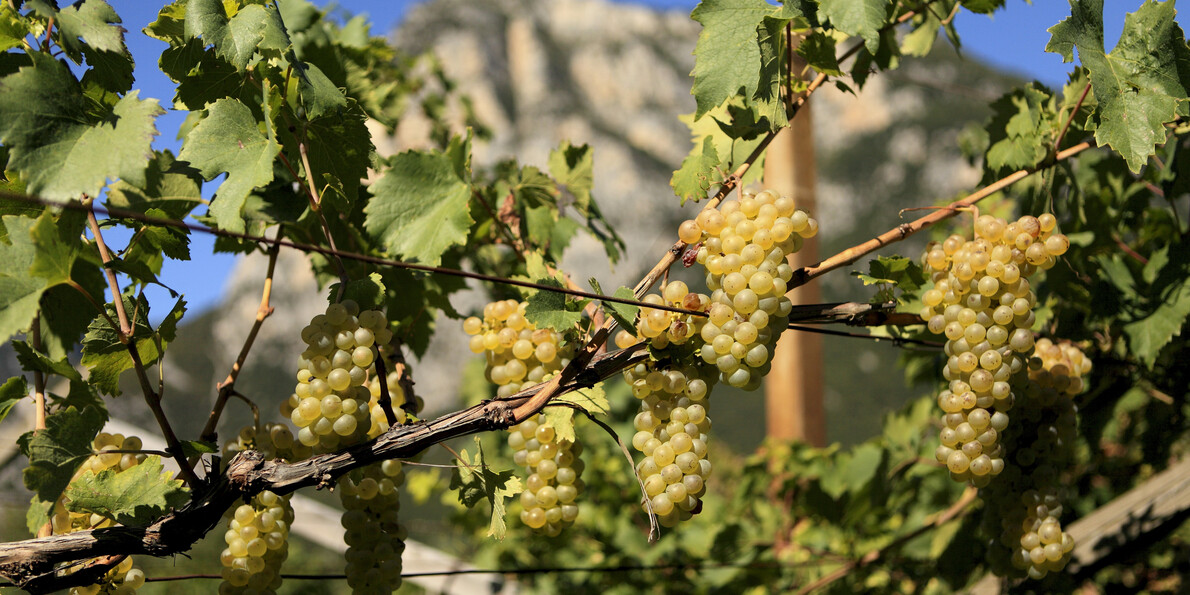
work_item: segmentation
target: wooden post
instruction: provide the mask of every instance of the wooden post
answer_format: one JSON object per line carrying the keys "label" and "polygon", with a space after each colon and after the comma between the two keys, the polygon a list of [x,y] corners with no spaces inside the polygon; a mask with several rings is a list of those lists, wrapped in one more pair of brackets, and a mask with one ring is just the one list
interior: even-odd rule
{"label": "wooden post", "polygon": [[[801,440],[816,446],[826,446],[825,412],[823,402],[823,363],[821,335],[785,330],[772,357],[772,369],[765,381],[767,435],[772,438]],[[816,216],[816,165],[813,142],[810,106],[808,101],[800,109],[789,128],[781,131],[767,149],[764,174],[764,186],[794,199],[798,208]],[[819,262],[817,237],[806,241],[801,251],[788,257],[793,269]],[[814,282],[793,290],[788,296],[795,305],[821,302],[819,286]]]}

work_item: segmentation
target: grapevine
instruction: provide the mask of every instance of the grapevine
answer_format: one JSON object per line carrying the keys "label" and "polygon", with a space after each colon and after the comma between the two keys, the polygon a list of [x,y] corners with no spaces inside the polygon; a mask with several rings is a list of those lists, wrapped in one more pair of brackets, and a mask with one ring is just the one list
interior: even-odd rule
{"label": "grapevine", "polygon": [[1013,375],[1023,372],[1034,342],[1031,328],[1036,320],[1033,311],[1036,299],[1028,279],[1037,269],[1050,269],[1069,246],[1069,240],[1057,230],[1054,215],[1045,214],[1038,218],[1026,216],[1011,224],[986,214],[976,219],[974,241],[953,234],[940,244],[930,244],[922,258],[935,285],[922,294],[923,309],[921,315],[931,333],[946,335],[947,363],[942,374],[950,384],[936,399],[944,413],[936,459],[946,465],[955,481],[966,481],[981,487],[1005,469],[1004,450],[1000,437],[1009,425],[1008,413],[1017,399],[1010,384]]}

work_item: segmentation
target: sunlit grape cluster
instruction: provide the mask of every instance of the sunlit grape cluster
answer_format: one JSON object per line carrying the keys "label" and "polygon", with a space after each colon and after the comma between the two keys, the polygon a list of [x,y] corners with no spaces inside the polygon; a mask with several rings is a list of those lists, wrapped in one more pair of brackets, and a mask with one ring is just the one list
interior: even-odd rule
{"label": "sunlit grape cluster", "polygon": [[491,302],[484,307],[482,318],[473,316],[464,320],[463,329],[470,336],[469,347],[473,353],[483,353],[486,358],[486,372],[489,380],[498,386],[497,396],[504,397],[539,383],[546,377],[562,369],[572,358],[572,348],[563,342],[561,333],[547,328],[539,329],[524,316],[526,303],[513,300]]}
{"label": "sunlit grape cluster", "polygon": [[[395,371],[390,370],[386,377],[386,384],[392,408],[397,419],[399,425],[408,413],[416,413],[422,409],[422,399],[415,396],[413,403],[408,400],[404,390],[400,384],[400,375]],[[372,439],[386,432],[390,427],[383,407],[380,402],[382,393],[379,377],[373,377],[366,384],[370,394],[368,405],[370,416],[370,425],[366,434],[367,438]]]}
{"label": "sunlit grape cluster", "polygon": [[1005,474],[985,491],[984,498],[997,515],[985,514],[985,530],[998,538],[992,549],[992,567],[1002,574],[1024,575],[1036,579],[1064,567],[1074,546],[1073,537],[1062,530],[1062,471],[1072,463],[1077,426],[1077,408],[1072,399],[1085,388],[1082,376],[1090,372],[1092,363],[1076,346],[1043,338],[1037,341],[1034,357],[1030,358],[1028,376],[1019,380],[1017,388],[1022,395],[1013,414],[1021,420],[1004,433],[1005,444],[1011,445]]}
{"label": "sunlit grape cluster", "polygon": [[302,331],[301,336],[307,347],[301,356],[294,393],[282,410],[299,429],[297,436],[300,443],[313,448],[315,452],[332,452],[342,445],[353,444],[363,439],[372,425],[372,414],[368,404],[372,393],[364,385],[377,355],[376,345],[386,345],[393,338],[384,314],[375,310],[360,311],[358,305],[349,299],[341,303],[329,305],[325,313],[316,315]]}
{"label": "sunlit grape cluster", "polygon": [[344,538],[347,545],[345,572],[348,584],[356,595],[388,594],[400,587],[402,567],[401,556],[405,548],[406,530],[399,523],[399,489],[404,482],[403,464],[396,460],[388,460],[353,471],[339,479],[337,491],[345,511],[341,518],[345,533]]}
{"label": "sunlit grape cluster", "polygon": [[773,349],[781,333],[785,329],[792,306],[785,293],[794,272],[786,257],[800,249],[805,239],[817,234],[818,224],[803,211],[796,209],[794,201],[768,189],[757,194],[743,192],[740,199],[725,201],[717,208],[705,208],[695,219],[683,222],[679,228],[679,239],[692,245],[699,243],[696,260],[706,268],[706,285],[712,291],[708,322],[701,328],[700,335],[705,342],[699,354],[705,362],[718,368],[721,380],[733,386],[752,390],[759,387],[762,377],[768,372]]}
{"label": "sunlit grape cluster", "polygon": [[514,450],[514,461],[530,472],[524,483],[525,487],[519,498],[522,509],[519,516],[523,523],[538,532],[553,537],[575,522],[580,511],[577,499],[583,489],[581,475],[585,464],[578,458],[582,449],[580,443],[561,439],[543,414],[539,414],[509,429],[508,445]]}
{"label": "sunlit grape cluster", "polygon": [[[705,316],[644,307],[640,312],[634,335],[628,332],[622,332],[616,335],[616,343],[618,347],[625,348],[635,343],[640,339],[648,340],[654,349],[664,349],[672,345],[683,345],[691,342],[701,345],[701,331],[707,320]],[[653,294],[646,295],[642,301],[652,304],[672,306],[705,313],[710,306],[710,299],[707,295],[690,292],[685,282],[672,280],[661,288],[661,295]]]}
{"label": "sunlit grape cluster", "polygon": [[[230,509],[226,514],[228,525],[224,535],[226,547],[220,554],[223,580],[219,588],[220,595],[260,594],[267,595],[274,593],[281,585],[280,567],[288,555],[288,535],[294,516],[289,494],[281,496],[266,490],[255,495],[249,502]],[[289,461],[304,459],[311,455],[311,449],[295,440],[288,426],[276,423],[267,423],[258,430],[255,426],[247,426],[241,429],[236,438],[224,446],[225,459],[229,460],[237,451],[256,450],[267,460],[279,459]]]}
{"label": "sunlit grape cluster", "polygon": [[705,482],[712,469],[707,453],[711,421],[707,415],[709,403],[708,396],[714,376],[708,379],[700,377],[696,367],[678,368],[650,361],[640,363],[624,371],[624,377],[631,386],[634,396],[641,400],[640,410],[634,419],[635,433],[632,440],[633,448],[646,456],[637,466],[638,475],[642,478],[651,508],[662,525],[671,527],[701,511],[701,498],[705,491]]}
{"label": "sunlit grape cluster", "polygon": [[931,332],[946,335],[945,354],[949,357],[943,373],[950,386],[938,396],[938,403],[945,413],[936,458],[946,465],[955,479],[982,486],[1004,470],[1004,449],[999,436],[1009,426],[1007,413],[1017,398],[1010,383],[1012,376],[1024,370],[1026,360],[1033,347],[1034,306],[1036,299],[1027,278],[1038,268],[1050,268],[1069,246],[1068,239],[1057,231],[1055,218],[1048,214],[1037,217],[1026,216],[1011,224],[987,214],[976,218],[974,241],[954,235],[927,248],[923,260],[935,286],[922,294],[922,316]]}
{"label": "sunlit grape cluster", "polygon": [[[88,457],[75,473],[72,482],[87,472],[97,474],[104,471],[123,472],[135,467],[145,460],[146,454],[108,451],[134,451],[142,449],[142,441],[137,437],[101,432],[92,440],[92,450],[96,453]],[[134,568],[132,557],[127,557],[103,576],[96,584],[70,588],[70,595],[95,595],[99,594],[132,595],[145,582],[145,575],[140,569]],[[51,517],[51,526],[54,534],[61,534],[92,529],[112,527],[117,524],[114,520],[95,513],[68,511],[64,496],[54,504]]]}

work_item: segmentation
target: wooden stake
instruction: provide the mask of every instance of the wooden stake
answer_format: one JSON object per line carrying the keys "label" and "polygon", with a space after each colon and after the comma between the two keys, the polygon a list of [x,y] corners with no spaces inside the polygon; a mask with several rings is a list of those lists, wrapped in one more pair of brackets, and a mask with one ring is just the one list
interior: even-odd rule
{"label": "wooden stake", "polygon": [[[801,440],[816,446],[826,446],[825,413],[823,403],[822,337],[816,334],[785,331],[780,339],[772,359],[772,369],[765,381],[767,435],[772,438]],[[810,104],[806,102],[788,129],[781,130],[768,149],[765,163],[764,186],[794,199],[798,208],[814,216],[816,212],[816,163],[813,144]],[[801,251],[788,257],[790,264],[795,270],[818,262],[818,245],[816,236],[806,241]],[[788,296],[795,305],[820,302],[820,291],[817,284],[810,284],[793,290]]]}

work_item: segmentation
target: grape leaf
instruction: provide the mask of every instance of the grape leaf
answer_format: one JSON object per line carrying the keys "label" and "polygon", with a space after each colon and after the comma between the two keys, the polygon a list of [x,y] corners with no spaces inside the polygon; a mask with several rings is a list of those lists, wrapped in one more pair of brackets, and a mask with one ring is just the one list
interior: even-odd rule
{"label": "grape leaf", "polygon": [[52,375],[58,375],[74,381],[82,381],[82,376],[71,364],[67,357],[62,357],[56,361],[46,355],[35,350],[26,341],[14,340],[12,345],[22,369],[28,371],[38,371]]}
{"label": "grape leaf", "polygon": [[815,71],[832,76],[842,76],[843,72],[836,57],[836,40],[828,35],[820,31],[814,31],[805,37],[798,45],[796,51]]}
{"label": "grape leaf", "polygon": [[752,97],[758,89],[761,65],[760,51],[757,40],[757,29],[763,18],[776,13],[776,8],[762,0],[704,0],[692,12],[691,17],[703,26],[695,50],[695,66],[691,74],[694,78],[692,93],[696,99],[695,121],[742,90],[745,97]]}
{"label": "grape leaf", "polygon": [[[582,308],[588,300],[575,299],[565,294],[553,291],[539,290],[526,298],[525,317],[532,322],[539,328],[549,327],[559,331],[564,331],[577,325],[582,319]],[[554,287],[563,288],[563,284],[552,278],[537,280],[540,284]]]}
{"label": "grape leaf", "polygon": [[716,170],[721,162],[716,150],[713,138],[709,135],[702,139],[702,143],[696,143],[693,150],[683,161],[679,169],[673,172],[670,182],[671,186],[683,205],[688,200],[701,201],[707,197],[714,180],[718,177]]}
{"label": "grape leaf", "polygon": [[[118,334],[102,315],[92,321],[84,338],[81,363],[90,370],[89,382],[102,392],[115,396],[120,396],[119,375],[134,365],[126,346],[120,342]],[[133,325],[132,339],[136,341],[137,350],[144,365],[148,366],[156,362],[160,355],[157,344],[159,339],[163,350],[175,337],[176,325],[186,311],[184,299],[179,299],[154,332],[148,321],[149,304],[142,295],[134,301],[124,296],[125,309]],[[110,303],[104,305],[111,320],[116,320],[116,311]]]}
{"label": "grape leaf", "polygon": [[786,86],[783,76],[787,69],[787,40],[785,34],[785,26],[789,23],[788,19],[765,16],[757,28],[757,36],[760,63],[759,78],[756,91],[752,97],[755,101],[758,115],[768,120],[771,130],[777,130],[788,124],[788,116],[785,103],[782,99],[782,91]]}
{"label": "grape leaf", "polygon": [[219,186],[210,210],[220,228],[240,232],[245,230],[242,208],[246,199],[253,189],[267,184],[273,180],[273,162],[280,151],[272,126],[267,126],[267,135],[259,129],[257,121],[249,108],[236,99],[219,99],[209,107],[207,116],[187,135],[179,159],[190,162],[208,181],[225,172],[228,178]]}
{"label": "grape leaf", "polygon": [[1169,290],[1159,306],[1146,317],[1124,325],[1124,331],[1128,335],[1130,351],[1151,369],[1163,348],[1176,336],[1180,335],[1190,313],[1190,279]]}
{"label": "grape leaf", "polygon": [[43,500],[51,502],[56,500],[69,483],[76,469],[91,452],[92,441],[106,421],[106,415],[98,409],[91,407],[82,408],[68,407],[47,416],[45,429],[27,432],[17,440],[22,452],[29,458],[30,463],[23,473],[24,485]]}
{"label": "grape leaf", "polygon": [[1016,170],[1034,166],[1046,157],[1048,146],[1052,144],[1053,120],[1052,96],[1046,88],[1030,82],[1022,88],[1015,89],[991,104],[993,113],[987,126],[989,146],[986,153],[986,167],[993,172],[1007,169]]}
{"label": "grape leaf", "polygon": [[14,406],[22,400],[28,397],[28,388],[27,383],[23,376],[10,377],[3,385],[0,385],[0,423],[4,420]]}
{"label": "grape leaf", "polygon": [[14,47],[20,46],[22,41],[29,32],[27,23],[11,5],[0,5],[0,52],[3,52]]}
{"label": "grape leaf", "polygon": [[70,280],[72,267],[79,254],[81,246],[80,235],[82,228],[82,213],[75,211],[64,213],[60,222],[56,221],[52,213],[46,210],[38,219],[30,231],[30,237],[36,249],[36,254],[28,273],[47,279],[47,285],[55,285]]}
{"label": "grape leaf", "polygon": [[6,341],[12,336],[27,329],[33,318],[37,313],[40,299],[46,287],[45,279],[32,276],[29,272],[35,257],[36,249],[29,235],[35,222],[32,218],[10,215],[6,215],[2,219],[9,236],[9,245],[0,241],[0,260],[4,265],[0,270],[0,340]]}
{"label": "grape leaf", "polygon": [[1187,93],[1190,86],[1190,52],[1183,32],[1174,19],[1175,10],[1172,2],[1145,2],[1136,12],[1127,14],[1120,40],[1110,53],[1105,53],[1103,29],[1103,0],[1071,1],[1072,15],[1048,30],[1052,35],[1045,51],[1061,54],[1065,62],[1073,61],[1073,48],[1078,48],[1080,63],[1089,70],[1093,93],[1098,103],[1098,124],[1094,135],[1099,146],[1107,145],[1122,155],[1133,172],[1138,172],[1166,137],[1165,124],[1188,112]]}
{"label": "grape leaf", "polygon": [[[601,301],[600,306],[610,316],[617,321],[621,328],[631,332],[634,327],[634,322],[640,307],[629,304],[609,301]],[[612,297],[635,300],[635,295],[632,289],[622,286],[615,290]],[[597,293],[603,294],[603,291],[595,277],[588,281]]]}
{"label": "grape leaf", "polygon": [[147,525],[173,508],[179,507],[189,500],[188,491],[179,480],[172,478],[172,472],[164,472],[159,455],[149,455],[139,464],[122,471],[107,469],[97,474],[90,470],[85,471],[72,481],[65,490],[65,507],[72,512],[87,512],[97,514],[123,525],[138,527]]}
{"label": "grape leaf", "polygon": [[124,28],[119,26],[121,20],[112,7],[102,0],[86,0],[80,4],[69,6],[57,12],[55,23],[59,30],[59,40],[64,51],[77,62],[81,53],[90,48],[97,51],[127,55],[124,39]]}
{"label": "grape leaf", "polygon": [[879,50],[881,30],[888,20],[893,3],[889,0],[822,0],[819,11],[829,19],[834,28],[849,34],[861,37],[870,53],[875,54]]}
{"label": "grape leaf", "polygon": [[318,66],[300,61],[291,52],[290,57],[294,72],[298,76],[299,90],[299,95],[308,118],[315,119],[331,112],[348,106],[348,101],[344,94],[322,71]]}
{"label": "grape leaf", "polygon": [[[368,277],[349,281],[344,289],[343,298],[354,300],[363,310],[382,306],[386,295],[386,288],[379,273],[373,272]],[[335,283],[330,286],[328,297],[328,303],[335,303],[340,283]]]}
{"label": "grape leaf", "polygon": [[502,541],[506,534],[506,507],[505,500],[513,497],[524,489],[522,483],[513,470],[508,470],[497,472],[491,470],[485,460],[480,439],[477,435],[475,439],[477,454],[473,463],[466,449],[461,451],[460,456],[452,473],[450,489],[457,489],[460,503],[470,508],[485,498],[492,504],[492,514],[487,535]]}
{"label": "grape leaf", "polygon": [[[338,111],[313,119],[304,125],[306,145],[311,168],[316,181],[321,184],[320,194],[325,185],[335,185],[351,205],[358,193],[360,180],[367,177],[371,156],[374,151],[370,134],[366,125],[366,116],[355,101],[350,100],[348,109]],[[297,139],[283,131],[287,150],[297,155]]]}
{"label": "grape leaf", "polygon": [[563,141],[558,148],[551,150],[548,162],[550,174],[556,182],[574,197],[574,207],[584,216],[588,216],[592,197],[592,190],[594,181],[593,168],[593,152],[590,146],[585,144],[577,146],[571,145],[569,141]]}
{"label": "grape leaf", "polygon": [[557,440],[566,440],[572,442],[576,440],[573,420],[575,412],[574,408],[563,403],[572,404],[593,415],[607,415],[610,411],[610,404],[602,387],[602,382],[591,388],[578,390],[553,398],[543,411],[546,422],[554,428]]}
{"label": "grape leaf", "polygon": [[84,96],[82,88],[64,63],[39,52],[31,55],[32,65],[23,67],[16,73],[0,79],[0,142],[10,149],[9,168],[20,172],[30,193],[53,199],[73,199],[84,193],[96,197],[108,178],[122,178],[134,183],[143,183],[146,164],[151,155],[150,144],[157,133],[153,118],[164,113],[155,100],[139,100],[137,91],[130,92],[110,107],[100,105]]}
{"label": "grape leaf", "polygon": [[258,50],[272,50],[276,53],[286,50],[291,43],[278,13],[272,5],[263,6],[252,4],[242,7],[232,18],[228,19],[222,0],[190,0],[186,5],[185,32],[189,37],[197,37],[214,46],[217,55],[226,60],[239,70],[244,70]]}
{"label": "grape leaf", "polygon": [[[91,321],[96,311],[95,306],[72,285],[60,284],[46,290],[42,295],[40,302],[42,312],[52,312],[53,316],[46,316],[41,318],[41,331],[43,347],[46,353],[55,358],[61,358],[74,351],[77,343]],[[99,268],[84,259],[77,259],[71,273],[72,280],[87,291],[91,296],[102,295],[107,287]]]}
{"label": "grape leaf", "polygon": [[[440,265],[443,253],[451,246],[465,244],[472,222],[468,206],[472,192],[468,167],[459,160],[459,149],[456,139],[446,153],[435,151],[409,151],[396,156],[390,169],[369,189],[374,196],[365,208],[365,228],[372,237],[382,242],[388,252],[433,266]],[[462,150],[468,156],[463,161],[469,161],[470,141],[462,141]]]}

